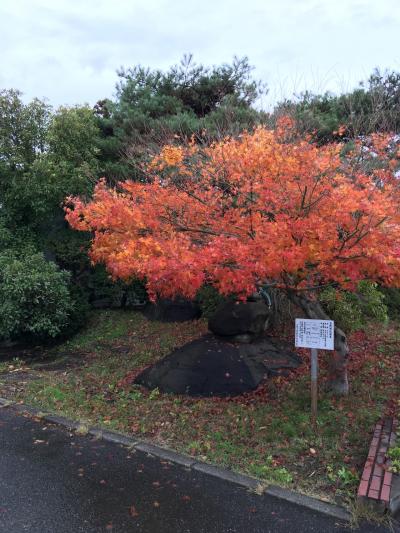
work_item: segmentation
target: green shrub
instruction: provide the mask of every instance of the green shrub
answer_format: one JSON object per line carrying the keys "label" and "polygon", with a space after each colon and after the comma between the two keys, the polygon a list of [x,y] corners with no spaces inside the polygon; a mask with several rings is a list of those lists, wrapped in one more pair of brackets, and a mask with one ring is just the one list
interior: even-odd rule
{"label": "green shrub", "polygon": [[400,472],[400,446],[389,448],[388,455],[391,458],[390,471],[395,472],[393,473],[399,474]]}
{"label": "green shrub", "polygon": [[358,303],[357,297],[351,293],[337,290],[333,288],[327,288],[322,291],[319,298],[322,305],[327,313],[342,330],[349,332],[358,329],[362,327],[362,313]]}
{"label": "green shrub", "polygon": [[20,254],[7,251],[0,254],[0,338],[5,339],[19,340],[27,338],[41,340],[57,337],[71,324],[70,320],[74,307],[69,288],[69,274],[64,271],[60,271],[54,263],[46,261],[42,254],[29,251]]}
{"label": "green shrub", "polygon": [[[84,318],[87,312],[83,309],[88,307],[87,301],[93,302],[95,306],[117,308],[124,307],[133,308],[140,302],[146,302],[148,298],[145,284],[139,280],[133,280],[130,284],[112,280],[102,264],[91,267],[88,252],[90,241],[90,234],[86,233],[73,231],[68,228],[64,228],[55,232],[46,241],[46,248],[60,268],[71,271],[71,288],[73,299],[77,301],[77,307],[82,308]],[[77,312],[76,316],[78,323],[81,313]]]}
{"label": "green shrub", "polygon": [[91,308],[88,299],[88,295],[86,289],[75,283],[70,282],[68,287],[71,299],[72,305],[69,315],[68,325],[62,330],[62,335],[67,337],[73,334],[86,324],[88,314]]}
{"label": "green shrub", "polygon": [[400,319],[400,289],[391,287],[380,287],[380,292],[384,295],[384,300],[388,310],[388,314],[391,319]]}
{"label": "green shrub", "polygon": [[145,285],[141,280],[135,279],[129,285],[124,283],[125,289],[125,307],[131,308],[135,306],[139,303],[148,301],[148,296],[147,291]]}
{"label": "green shrub", "polygon": [[105,269],[103,265],[97,265],[90,270],[87,286],[90,296],[90,301],[94,303],[101,302],[104,307],[118,308],[125,307],[132,308],[140,302],[147,302],[148,297],[145,285],[142,281],[136,279],[128,283],[118,280],[112,280],[109,274]]}
{"label": "green shrub", "polygon": [[386,322],[388,319],[388,309],[385,302],[385,298],[379,290],[377,283],[364,280],[359,283],[357,294],[359,298],[359,303],[363,317],[370,318],[382,322]]}
{"label": "green shrub", "polygon": [[104,302],[104,307],[121,307],[122,303],[123,295],[122,289],[119,282],[114,283],[105,269],[103,265],[97,265],[90,270],[87,282],[87,289],[90,295],[90,301],[95,303],[100,302]]}
{"label": "green shrub", "polygon": [[328,288],[321,291],[319,299],[325,310],[340,328],[347,332],[350,332],[359,329],[365,324],[368,319],[372,319],[381,322],[386,322],[388,318],[388,310],[386,305],[384,296],[378,288],[376,283],[368,281],[361,281],[358,286],[357,292],[340,291],[333,288]]}
{"label": "green shrub", "polygon": [[214,313],[219,304],[223,302],[226,298],[220,294],[213,286],[209,285],[205,285],[201,287],[196,296],[197,303],[198,302],[202,312],[202,316],[206,318],[210,318]]}
{"label": "green shrub", "polygon": [[[47,238],[44,244],[44,248],[54,257],[54,260],[60,268],[72,272],[72,277],[82,277],[82,274],[90,269],[90,261],[88,256],[88,252],[90,244],[90,233],[74,231],[66,227],[62,227],[51,233]],[[53,227],[56,225],[53,222]],[[64,225],[64,219],[62,221]]]}

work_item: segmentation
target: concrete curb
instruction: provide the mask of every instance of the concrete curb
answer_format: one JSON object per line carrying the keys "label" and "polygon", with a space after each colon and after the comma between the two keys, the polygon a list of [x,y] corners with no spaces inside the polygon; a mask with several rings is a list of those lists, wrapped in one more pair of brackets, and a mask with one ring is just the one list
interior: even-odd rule
{"label": "concrete curb", "polygon": [[60,425],[71,431],[74,430],[78,430],[81,425],[81,424],[68,418],[56,415],[53,415],[45,413],[46,414],[43,414],[41,418],[46,421],[55,424]]}
{"label": "concrete curb", "polygon": [[149,454],[164,460],[168,461],[190,468],[195,464],[195,460],[189,456],[175,452],[166,448],[161,447],[143,441],[139,441],[137,445],[135,445],[135,449],[142,452]]}
{"label": "concrete curb", "polygon": [[351,517],[350,513],[344,508],[300,493],[276,486],[268,486],[264,492],[264,493],[304,507],[306,507],[314,511],[329,515],[344,521],[350,521]]}
{"label": "concrete curb", "polygon": [[232,483],[234,483],[253,491],[257,491],[261,494],[265,492],[265,487],[263,483],[259,480],[246,475],[237,473],[231,470],[216,466],[206,463],[199,462],[195,462],[192,467],[194,471],[195,470],[220,479]]}
{"label": "concrete curb", "polygon": [[93,426],[87,428],[85,424],[61,416],[44,413],[38,409],[11,401],[0,397],[0,407],[4,408],[8,407],[20,413],[26,413],[40,418],[41,420],[61,426],[69,430],[77,431],[81,428],[87,429],[86,433],[96,438],[121,445],[185,467],[204,474],[209,475],[227,482],[236,484],[261,495],[267,495],[284,500],[309,509],[316,512],[331,516],[342,521],[350,521],[351,515],[342,507],[287,489],[278,486],[268,485],[252,477],[206,463],[197,461],[191,457],[141,440],[135,437]]}
{"label": "concrete curb", "polygon": [[125,446],[129,448],[134,448],[138,442],[138,440],[130,436],[96,427],[88,429],[88,434],[93,436],[99,439]]}

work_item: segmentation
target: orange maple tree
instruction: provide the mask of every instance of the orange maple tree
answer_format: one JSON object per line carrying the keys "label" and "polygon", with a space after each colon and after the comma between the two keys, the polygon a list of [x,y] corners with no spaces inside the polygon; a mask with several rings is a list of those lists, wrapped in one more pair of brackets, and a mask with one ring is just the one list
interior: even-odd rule
{"label": "orange maple tree", "polygon": [[[183,295],[192,298],[204,283],[212,284],[219,292],[245,298],[263,285],[281,287],[312,318],[327,318],[311,291],[329,284],[352,290],[360,280],[368,279],[392,286],[400,286],[400,201],[399,181],[396,176],[399,154],[390,137],[379,135],[357,141],[352,147],[339,143],[318,147],[307,137],[297,136],[290,120],[283,117],[275,129],[258,128],[253,132],[204,146],[193,143],[165,146],[147,167],[147,181],[141,183],[129,181],[120,183],[117,190],[108,188],[104,181],[98,183],[91,201],[69,198],[65,216],[74,229],[94,232],[90,255],[94,263],[103,262],[114,278],[130,279],[134,277],[145,278],[150,297]],[[337,358],[334,368],[337,390],[347,391],[346,361],[348,350],[344,333],[336,328],[335,343]]]}

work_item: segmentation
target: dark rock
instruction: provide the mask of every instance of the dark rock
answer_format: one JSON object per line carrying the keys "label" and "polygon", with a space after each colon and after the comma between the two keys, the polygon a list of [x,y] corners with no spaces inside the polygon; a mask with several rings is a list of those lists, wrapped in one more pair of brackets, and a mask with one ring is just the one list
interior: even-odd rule
{"label": "dark rock", "polygon": [[299,355],[293,351],[291,345],[285,342],[270,337],[266,337],[257,340],[251,344],[237,346],[240,355],[252,364],[258,366],[258,373],[262,372],[266,369],[269,376],[279,373],[283,369],[296,369],[301,365],[302,361]]}
{"label": "dark rock", "polygon": [[166,299],[161,299],[154,303],[148,303],[143,310],[144,315],[150,320],[155,320],[165,322],[181,322],[200,318],[201,314],[200,307],[195,303],[186,299],[178,298],[174,300]]}
{"label": "dark rock", "polygon": [[226,336],[249,335],[251,339],[262,334],[267,327],[270,311],[266,304],[262,301],[239,302],[229,301],[221,304],[217,309],[215,313],[209,320],[209,329],[214,333],[221,336]]}
{"label": "dark rock", "polygon": [[226,340],[232,343],[240,343],[244,344],[251,343],[254,339],[254,335],[252,335],[248,333],[243,333],[245,334],[240,334],[227,337],[223,338]]}
{"label": "dark rock", "polygon": [[111,307],[111,299],[109,298],[100,298],[102,299],[97,299],[92,301],[91,304],[92,307],[96,309],[106,309]]}
{"label": "dark rock", "polygon": [[2,381],[5,383],[21,383],[34,380],[39,379],[39,376],[31,372],[21,371],[12,373],[9,372],[2,375]]}
{"label": "dark rock", "polygon": [[187,344],[161,360],[153,366],[146,369],[136,378],[135,383],[143,385],[150,389],[157,388],[163,392],[196,396],[232,396],[242,394],[256,388],[262,380],[269,376],[275,374],[281,369],[295,369],[301,364],[301,358],[291,350],[289,346],[269,338],[260,339],[251,344],[233,344],[217,338],[212,335],[208,334]]}
{"label": "dark rock", "polygon": [[0,350],[2,349],[6,349],[13,348],[19,345],[19,342],[14,340],[2,340],[4,341],[0,341]]}
{"label": "dark rock", "polygon": [[144,309],[145,307],[148,303],[146,300],[136,299],[132,299],[128,301],[127,301],[125,305],[126,308],[140,310]]}

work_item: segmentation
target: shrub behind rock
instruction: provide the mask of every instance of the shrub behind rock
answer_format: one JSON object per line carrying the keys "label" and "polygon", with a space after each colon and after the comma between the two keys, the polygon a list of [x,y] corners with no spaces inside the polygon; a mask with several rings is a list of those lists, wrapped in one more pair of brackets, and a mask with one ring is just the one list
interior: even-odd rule
{"label": "shrub behind rock", "polygon": [[359,282],[357,292],[340,291],[334,288],[328,288],[321,291],[319,299],[326,311],[340,328],[347,332],[350,332],[359,329],[364,326],[369,319],[375,320],[379,322],[386,322],[388,318],[388,310],[386,305],[384,296],[378,288],[377,283],[366,280]]}

